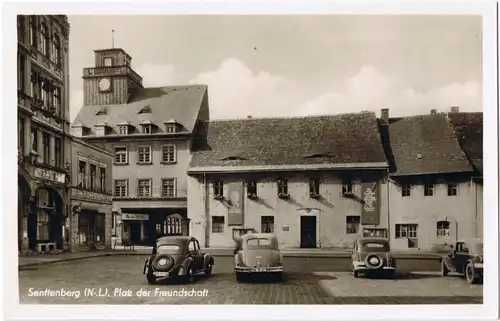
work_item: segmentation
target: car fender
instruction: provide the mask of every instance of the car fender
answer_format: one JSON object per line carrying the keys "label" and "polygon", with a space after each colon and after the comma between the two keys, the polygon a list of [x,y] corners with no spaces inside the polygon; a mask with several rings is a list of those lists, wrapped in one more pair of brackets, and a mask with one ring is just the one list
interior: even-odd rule
{"label": "car fender", "polygon": [[147,274],[148,271],[150,266],[150,262],[152,258],[151,256],[147,258],[144,264],[143,270],[143,274]]}
{"label": "car fender", "polygon": [[179,275],[185,275],[187,272],[189,266],[193,260],[193,258],[192,257],[188,257],[182,262],[181,267],[179,271]]}
{"label": "car fender", "polygon": [[454,267],[452,258],[448,256],[443,256],[441,260],[449,271],[455,271],[455,267]]}
{"label": "car fender", "polygon": [[204,262],[203,267],[207,267],[209,263],[213,265],[214,261],[213,257],[210,254],[206,253],[204,255]]}

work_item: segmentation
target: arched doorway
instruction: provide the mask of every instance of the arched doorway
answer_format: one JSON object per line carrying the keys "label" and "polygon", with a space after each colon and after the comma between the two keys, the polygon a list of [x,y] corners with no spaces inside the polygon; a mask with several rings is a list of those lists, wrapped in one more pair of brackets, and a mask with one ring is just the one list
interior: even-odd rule
{"label": "arched doorway", "polygon": [[26,220],[29,213],[30,207],[29,208],[30,202],[31,190],[29,184],[29,179],[24,175],[18,172],[18,251],[24,251],[28,249],[27,238],[27,224]]}
{"label": "arched doorway", "polygon": [[37,250],[37,245],[40,244],[55,243],[57,248],[63,248],[62,231],[62,227],[64,222],[63,211],[63,199],[60,191],[55,187],[47,185],[39,185],[35,191],[35,203],[28,218],[28,230],[29,248],[32,250]]}

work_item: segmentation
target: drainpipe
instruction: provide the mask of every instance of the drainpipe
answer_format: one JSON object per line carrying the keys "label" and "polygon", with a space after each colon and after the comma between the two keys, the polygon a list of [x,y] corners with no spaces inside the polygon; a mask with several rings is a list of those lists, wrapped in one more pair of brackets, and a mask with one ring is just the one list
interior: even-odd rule
{"label": "drainpipe", "polygon": [[474,184],[473,179],[474,178],[471,178],[471,182],[475,188],[475,211],[474,230],[474,234],[477,239],[478,236],[478,189],[477,184]]}
{"label": "drainpipe", "polygon": [[387,237],[390,243],[391,240],[390,235],[390,227],[391,229],[390,220],[390,186],[389,173],[389,169],[387,169],[387,215],[387,220],[388,226],[387,233]]}
{"label": "drainpipe", "polygon": [[204,172],[203,176],[204,182],[204,204],[205,224],[205,248],[209,248],[209,242],[210,228],[209,221],[210,223],[209,210],[209,188],[207,182],[206,174]]}

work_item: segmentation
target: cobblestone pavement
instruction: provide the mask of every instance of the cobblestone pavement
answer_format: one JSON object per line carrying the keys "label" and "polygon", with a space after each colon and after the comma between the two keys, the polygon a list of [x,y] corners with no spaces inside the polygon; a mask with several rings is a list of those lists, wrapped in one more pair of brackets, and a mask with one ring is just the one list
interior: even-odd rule
{"label": "cobblestone pavement", "polygon": [[[409,276],[403,275],[395,280],[379,279],[354,279],[351,273],[332,270],[323,262],[320,272],[314,272],[314,259],[294,260],[293,268],[289,269],[284,282],[278,283],[267,280],[256,280],[246,283],[238,283],[232,273],[232,258],[223,258],[217,261],[211,278],[202,278],[193,284],[181,284],[172,280],[158,285],[148,285],[142,272],[145,256],[112,256],[51,264],[26,269],[19,272],[20,303],[33,304],[73,304],[77,303],[90,304],[323,304],[423,304],[482,303],[482,285],[467,285],[465,281],[458,277],[439,277],[433,272],[420,273]],[[70,291],[74,296],[36,296],[34,291],[44,291],[45,289]],[[193,297],[191,290],[203,295]],[[93,295],[88,291],[94,291]]]}

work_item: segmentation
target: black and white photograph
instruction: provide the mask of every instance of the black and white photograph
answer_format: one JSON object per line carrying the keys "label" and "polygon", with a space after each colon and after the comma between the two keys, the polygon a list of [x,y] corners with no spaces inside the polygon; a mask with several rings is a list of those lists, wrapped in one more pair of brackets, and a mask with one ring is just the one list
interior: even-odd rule
{"label": "black and white photograph", "polygon": [[[114,317],[154,317],[186,319],[325,319],[364,317],[486,318],[498,313],[498,186],[497,22],[495,2],[438,2],[392,4],[385,2],[317,3],[255,2],[145,4],[137,1],[124,7],[106,1],[101,9],[79,4],[8,5],[3,14],[3,77],[4,109],[18,103],[3,115],[3,268],[5,317]],[[17,169],[17,190],[12,187],[15,165]]]}

